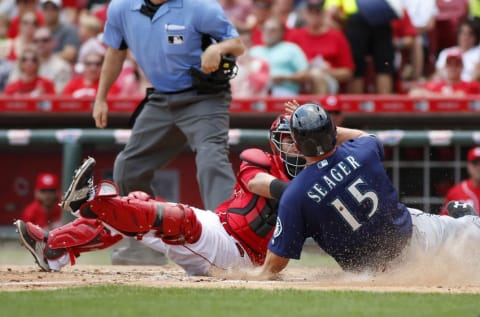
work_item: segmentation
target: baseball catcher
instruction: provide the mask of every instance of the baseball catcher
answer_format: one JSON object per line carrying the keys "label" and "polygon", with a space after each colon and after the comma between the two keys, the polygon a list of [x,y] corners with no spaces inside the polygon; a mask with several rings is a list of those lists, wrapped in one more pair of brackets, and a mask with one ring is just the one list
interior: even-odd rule
{"label": "baseball catcher", "polygon": [[93,176],[95,161],[91,156],[76,170],[71,184],[65,195],[62,208],[71,212],[78,218],[72,222],[48,232],[30,223],[19,220],[15,222],[22,244],[31,252],[40,268],[45,271],[57,271],[69,263],[75,264],[75,259],[82,253],[106,248],[118,242],[125,236],[135,237],[150,247],[164,253],[174,262],[181,266],[190,275],[207,275],[212,267],[226,270],[242,267],[260,266],[264,263],[268,243],[275,227],[278,202],[289,181],[305,167],[305,161],[295,148],[291,137],[289,124],[290,116],[283,114],[274,121],[270,130],[270,143],[273,154],[255,148],[244,150],[240,156],[242,161],[233,193],[229,199],[216,208],[214,213],[183,204],[155,200],[143,192],[133,192],[125,197],[121,197],[115,184],[104,180],[94,185]]}

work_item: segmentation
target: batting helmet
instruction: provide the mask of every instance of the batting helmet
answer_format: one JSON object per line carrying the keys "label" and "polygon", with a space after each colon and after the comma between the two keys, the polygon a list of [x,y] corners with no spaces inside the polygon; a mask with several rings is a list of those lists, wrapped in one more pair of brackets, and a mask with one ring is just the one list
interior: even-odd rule
{"label": "batting helmet", "polygon": [[333,149],[336,143],[336,127],[329,115],[324,109],[323,107],[315,103],[306,103],[297,108],[292,114],[290,123],[293,139],[295,140],[297,147],[304,156],[318,156],[326,153]]}

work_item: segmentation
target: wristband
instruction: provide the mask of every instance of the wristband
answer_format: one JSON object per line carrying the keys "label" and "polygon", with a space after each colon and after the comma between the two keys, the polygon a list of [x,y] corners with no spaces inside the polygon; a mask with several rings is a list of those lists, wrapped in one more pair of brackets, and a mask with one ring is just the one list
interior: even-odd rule
{"label": "wristband", "polygon": [[281,197],[286,188],[287,188],[288,184],[287,182],[282,181],[278,179],[274,179],[270,184],[269,188],[271,196],[275,199],[279,201]]}

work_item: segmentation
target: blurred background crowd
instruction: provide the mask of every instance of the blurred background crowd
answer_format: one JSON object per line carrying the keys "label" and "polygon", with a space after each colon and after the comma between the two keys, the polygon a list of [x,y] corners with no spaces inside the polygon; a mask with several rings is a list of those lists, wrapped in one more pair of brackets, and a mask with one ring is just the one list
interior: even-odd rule
{"label": "blurred background crowd", "polygon": [[[365,15],[365,4],[378,2],[361,0],[218,0],[241,35],[249,51],[238,59],[239,74],[232,82],[233,97],[268,96],[283,97],[301,94],[327,94],[396,93],[416,96],[459,95],[479,93],[480,65],[480,0],[391,0],[397,16],[388,18],[374,6]],[[93,97],[96,92],[105,49],[101,39],[109,0],[0,0],[0,92],[7,95],[65,94],[75,97]],[[131,56],[125,63],[121,74],[110,94],[120,96],[143,96],[148,82]]]}

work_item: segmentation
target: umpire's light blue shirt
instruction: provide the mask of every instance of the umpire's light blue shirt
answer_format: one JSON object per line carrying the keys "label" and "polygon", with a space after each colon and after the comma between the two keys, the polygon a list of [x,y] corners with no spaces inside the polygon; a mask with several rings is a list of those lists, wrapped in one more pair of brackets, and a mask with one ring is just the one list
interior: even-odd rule
{"label": "umpire's light blue shirt", "polygon": [[202,34],[208,34],[217,41],[238,37],[238,33],[233,25],[229,21],[223,10],[216,0],[169,0],[160,7],[152,19],[142,14],[139,9],[144,4],[144,0],[112,0],[109,5],[104,33],[104,42],[109,46],[115,49],[123,49],[126,45],[133,53],[137,62],[156,90],[164,92],[174,92],[192,87],[192,81],[189,70],[192,65],[200,70],[202,49],[201,48]]}

